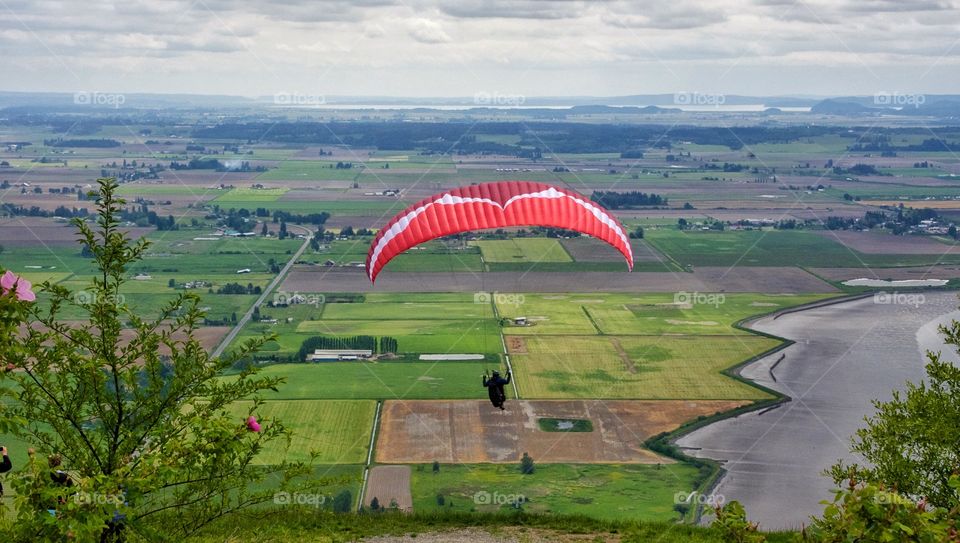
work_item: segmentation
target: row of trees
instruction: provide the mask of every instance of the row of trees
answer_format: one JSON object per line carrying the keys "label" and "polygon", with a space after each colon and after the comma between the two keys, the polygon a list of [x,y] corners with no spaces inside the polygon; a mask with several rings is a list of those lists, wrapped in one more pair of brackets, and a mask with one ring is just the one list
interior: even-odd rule
{"label": "row of trees", "polygon": [[629,209],[634,207],[647,206],[664,206],[668,203],[667,199],[657,194],[651,193],[645,193],[637,191],[622,192],[612,191],[594,191],[591,195],[591,200],[600,204],[608,209]]}
{"label": "row of trees", "polygon": [[398,349],[398,339],[388,336],[377,337],[368,335],[348,336],[333,336],[321,335],[307,338],[302,343],[298,353],[298,360],[306,361],[308,356],[318,349],[358,349],[369,350],[375,353],[396,353]]}

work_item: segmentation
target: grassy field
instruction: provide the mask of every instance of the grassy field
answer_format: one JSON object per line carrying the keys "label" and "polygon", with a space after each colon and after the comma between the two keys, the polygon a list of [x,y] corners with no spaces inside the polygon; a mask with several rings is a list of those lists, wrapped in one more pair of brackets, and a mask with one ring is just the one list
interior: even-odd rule
{"label": "grassy field", "polygon": [[520,239],[480,241],[472,242],[480,248],[485,262],[514,262],[527,263],[550,262],[571,262],[572,258],[556,239],[540,238],[518,238]]}
{"label": "grassy field", "polygon": [[824,299],[826,295],[678,294],[654,294],[524,295],[520,304],[500,304],[499,313],[506,317],[526,316],[532,325],[504,327],[521,396],[527,398],[691,399],[761,399],[769,397],[761,391],[720,374],[722,370],[775,347],[779,342],[732,327],[734,323],[750,316]]}
{"label": "grassy field", "polygon": [[[509,509],[509,505],[495,503],[508,501],[514,496],[524,496],[528,501],[522,508],[531,513],[580,514],[602,519],[673,520],[678,515],[672,509],[676,492],[688,492],[694,488],[698,475],[698,469],[685,465],[573,465],[561,464],[537,465],[534,474],[522,475],[518,465],[476,465],[443,465],[436,475],[428,464],[414,467],[411,483],[415,511],[421,512],[438,510],[491,512]],[[438,495],[443,496],[444,506],[438,505]]]}
{"label": "grassy field", "polygon": [[[262,424],[270,424],[270,419],[278,419],[294,433],[288,449],[285,442],[277,442],[266,448],[256,459],[258,464],[274,465],[284,461],[309,461],[311,451],[318,454],[315,463],[324,464],[360,464],[366,460],[376,405],[374,401],[341,401],[302,400],[298,401],[272,401],[266,403],[254,413]],[[232,405],[232,410],[240,420],[246,417],[252,404],[244,402]]]}
{"label": "grassy field", "polygon": [[685,266],[778,266],[833,267],[884,267],[907,266],[960,262],[960,255],[897,255],[860,253],[826,237],[813,232],[768,230],[764,231],[733,231],[719,232],[681,231],[674,229],[651,229],[646,232],[646,240],[659,250]]}
{"label": "grassy field", "polygon": [[241,207],[245,204],[253,203],[270,202],[276,201],[290,189],[284,188],[253,189],[251,188],[235,188],[218,196],[213,202],[225,208],[234,207]]}
{"label": "grassy field", "polygon": [[497,325],[493,320],[456,321],[452,320],[354,320],[342,321],[325,319],[321,321],[306,321],[301,323],[296,330],[304,339],[312,335],[337,335],[342,336],[361,335],[388,336],[397,338],[399,353],[492,353],[501,351]]}
{"label": "grassy field", "polygon": [[[468,271],[479,272],[483,270],[479,249],[475,247],[448,246],[439,241],[430,241],[399,255],[389,262],[384,270],[388,272],[416,272],[427,271],[450,272],[463,272]],[[302,260],[309,262],[324,263],[329,260],[339,265],[364,262],[373,237],[359,237],[355,239],[335,241],[315,252],[310,250],[304,253]]]}
{"label": "grassy field", "polygon": [[521,396],[528,399],[559,399],[563,398],[606,399],[761,399],[769,397],[766,393],[720,374],[721,370],[774,347],[779,343],[775,340],[761,337],[687,336],[670,337],[604,336],[540,336],[525,339],[527,354],[513,354],[511,358]]}
{"label": "grassy field", "polygon": [[351,180],[359,174],[364,168],[360,162],[354,162],[354,167],[347,169],[336,169],[336,161],[285,160],[279,163],[278,167],[268,170],[257,177],[258,180]]}
{"label": "grassy field", "polygon": [[[278,334],[277,340],[266,345],[264,353],[285,356],[296,354],[304,340],[315,335],[352,336],[356,335],[389,336],[398,339],[398,354],[438,353],[442,354],[455,353],[484,354],[495,358],[502,350],[499,325],[493,317],[492,305],[473,303],[472,294],[369,294],[365,302],[346,302],[291,305],[286,307],[261,307],[261,317],[276,319],[277,323],[249,322],[235,341],[268,334]],[[291,297],[295,293],[283,293]]]}
{"label": "grassy field", "polygon": [[121,184],[117,191],[118,194],[125,197],[131,197],[142,196],[146,197],[159,196],[191,196],[204,197],[204,199],[210,199],[224,194],[223,190],[214,188],[210,188],[198,185],[189,185],[178,183],[175,180],[167,183],[157,184],[140,183],[138,182]]}
{"label": "grassy field", "polygon": [[286,382],[278,387],[278,392],[266,394],[265,398],[272,400],[339,399],[474,399],[486,397],[486,390],[479,384],[482,371],[496,368],[497,364],[478,362],[330,362],[310,364],[279,364],[265,367],[260,375],[267,377],[286,377]]}
{"label": "grassy field", "polygon": [[664,294],[524,294],[520,305],[502,304],[497,307],[501,316],[510,317],[526,316],[533,326],[504,328],[504,334],[529,336],[575,334],[580,335],[601,333],[615,335],[705,334],[745,335],[750,333],[732,328],[732,323],[750,316],[823,299],[828,295],[781,295],[736,293],[715,295],[692,293]]}

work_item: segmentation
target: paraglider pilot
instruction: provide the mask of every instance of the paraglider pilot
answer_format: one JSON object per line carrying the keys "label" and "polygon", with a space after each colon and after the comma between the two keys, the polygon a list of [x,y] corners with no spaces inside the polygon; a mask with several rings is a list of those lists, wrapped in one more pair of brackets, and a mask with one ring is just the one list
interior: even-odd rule
{"label": "paraglider pilot", "polygon": [[497,370],[494,370],[489,380],[486,374],[483,375],[483,386],[488,388],[489,398],[494,407],[504,410],[504,404],[506,397],[504,386],[511,382],[511,373],[508,371],[506,380],[503,378]]}

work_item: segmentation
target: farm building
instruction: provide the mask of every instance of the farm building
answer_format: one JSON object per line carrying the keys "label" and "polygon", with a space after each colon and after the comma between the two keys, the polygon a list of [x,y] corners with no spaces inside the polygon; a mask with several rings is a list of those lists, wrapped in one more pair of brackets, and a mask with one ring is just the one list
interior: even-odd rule
{"label": "farm building", "polygon": [[372,350],[354,349],[316,349],[313,354],[307,356],[308,361],[320,362],[325,361],[344,361],[366,359],[372,357]]}

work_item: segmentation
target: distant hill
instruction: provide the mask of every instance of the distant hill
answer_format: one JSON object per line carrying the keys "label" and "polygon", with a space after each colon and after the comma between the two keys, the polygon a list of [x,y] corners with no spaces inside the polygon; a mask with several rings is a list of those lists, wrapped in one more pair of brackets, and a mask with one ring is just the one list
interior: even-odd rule
{"label": "distant hill", "polygon": [[811,113],[818,114],[852,116],[857,116],[880,113],[884,110],[880,108],[869,107],[860,103],[843,99],[828,99],[820,102],[811,107]]}
{"label": "distant hill", "polygon": [[575,106],[568,109],[569,113],[574,114],[607,114],[611,113],[628,114],[652,114],[675,113],[681,113],[683,110],[676,108],[665,108],[651,105],[643,107],[627,106],[587,105]]}
{"label": "distant hill", "polygon": [[960,95],[933,95],[894,93],[883,93],[876,96],[863,97],[859,96],[825,99],[814,105],[811,109],[811,113],[832,115],[855,116],[866,116],[879,114],[888,115],[919,116],[929,116],[941,118],[960,118]]}

